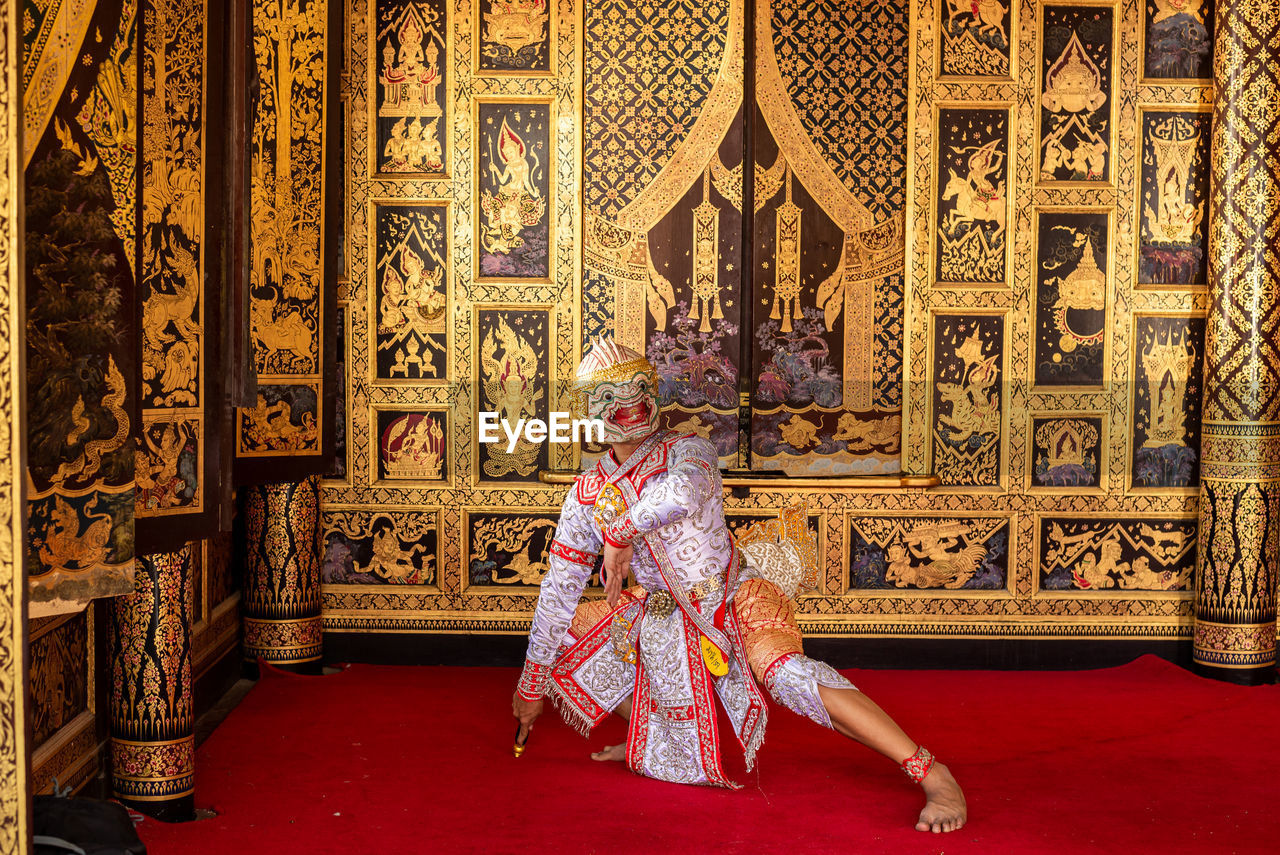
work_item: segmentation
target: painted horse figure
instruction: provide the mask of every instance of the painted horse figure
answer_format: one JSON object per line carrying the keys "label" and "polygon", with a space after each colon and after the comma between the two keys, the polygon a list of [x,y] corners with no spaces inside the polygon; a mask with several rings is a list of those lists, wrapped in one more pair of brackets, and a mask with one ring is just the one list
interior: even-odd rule
{"label": "painted horse figure", "polygon": [[962,177],[953,169],[948,169],[949,179],[943,190],[942,201],[955,200],[955,206],[947,214],[947,230],[954,233],[957,226],[963,223],[982,222],[995,222],[997,235],[1004,230],[1006,213],[1005,183],[1001,181],[993,186],[989,177],[999,169],[1003,156],[995,150],[999,140],[994,140],[980,147],[970,158],[968,175]]}
{"label": "painted horse figure", "polygon": [[1009,9],[997,0],[948,0],[949,11],[948,28],[952,26],[957,19],[967,15],[973,18],[968,25],[974,28],[976,32],[989,32],[997,34],[1008,44],[1007,36],[1004,30],[1004,16]]}

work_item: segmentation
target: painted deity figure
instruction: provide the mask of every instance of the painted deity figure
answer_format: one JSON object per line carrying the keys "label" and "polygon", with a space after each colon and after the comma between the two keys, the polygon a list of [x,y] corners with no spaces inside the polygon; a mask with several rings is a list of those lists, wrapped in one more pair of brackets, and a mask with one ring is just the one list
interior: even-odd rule
{"label": "painted deity figure", "polygon": [[[573,390],[576,410],[599,422],[611,451],[576,481],[564,500],[531,628],[526,660],[512,703],[518,721],[517,754],[550,695],[568,722],[584,733],[614,712],[628,719],[628,742],[594,753],[594,760],[624,761],[633,772],[671,782],[739,787],[722,770],[716,706],[718,699],[751,768],[767,727],[766,693],[780,705],[870,747],[898,763],[924,789],[927,801],[915,827],[920,831],[949,832],[965,825],[966,802],[951,772],[908,736],[886,713],[830,666],[804,655],[792,599],[804,578],[817,579],[817,553],[805,508],[784,510],[778,526],[731,535],[726,525],[716,449],[705,438],[660,429],[655,368],[641,355],[604,338],[596,341],[576,372]],[[601,553],[606,600],[578,603]],[[629,573],[637,584],[623,590]]]}
{"label": "painted deity figure", "polygon": [[[442,112],[436,95],[441,80],[439,65],[439,48],[435,39],[426,33],[415,15],[407,15],[397,34],[399,49],[395,48],[389,40],[384,43],[382,68],[378,78],[383,88],[378,110],[378,116],[438,116]],[[423,48],[424,38],[429,43]]]}
{"label": "painted deity figure", "polygon": [[497,193],[482,192],[480,203],[486,218],[482,242],[485,252],[506,254],[524,244],[524,239],[520,234],[523,228],[538,225],[545,211],[546,201],[541,196],[533,180],[533,165],[529,160],[537,158],[523,140],[504,119],[497,135],[497,160],[503,165],[500,170],[492,158],[489,168],[497,188]]}
{"label": "painted deity figure", "polygon": [[406,327],[421,329],[426,322],[438,319],[444,312],[445,296],[440,287],[443,275],[443,267],[426,270],[423,259],[406,245],[401,249],[399,270],[392,264],[387,264],[379,307],[380,311],[379,332],[384,334],[397,332]]}
{"label": "painted deity figure", "polygon": [[395,172],[435,172],[443,169],[443,153],[438,137],[439,119],[433,119],[424,125],[417,117],[409,124],[407,118],[402,117],[393,126],[383,150],[383,169]]}

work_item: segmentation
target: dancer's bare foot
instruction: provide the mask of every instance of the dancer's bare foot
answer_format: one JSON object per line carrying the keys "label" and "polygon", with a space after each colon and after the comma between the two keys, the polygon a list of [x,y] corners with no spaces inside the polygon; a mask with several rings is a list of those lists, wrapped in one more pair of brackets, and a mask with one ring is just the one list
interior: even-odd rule
{"label": "dancer's bare foot", "polygon": [[591,753],[591,759],[599,761],[620,761],[625,760],[626,754],[626,743],[612,746],[607,746],[600,751]]}
{"label": "dancer's bare foot", "polygon": [[954,831],[963,827],[967,817],[967,807],[962,791],[949,769],[943,764],[936,762],[921,784],[928,799],[916,825],[916,830],[938,833]]}

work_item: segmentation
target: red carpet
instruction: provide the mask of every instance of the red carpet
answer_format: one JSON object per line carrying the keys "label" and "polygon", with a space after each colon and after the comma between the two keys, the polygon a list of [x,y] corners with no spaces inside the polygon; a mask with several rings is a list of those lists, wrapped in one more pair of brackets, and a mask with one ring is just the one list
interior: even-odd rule
{"label": "red carpet", "polygon": [[621,722],[606,723],[585,742],[548,706],[523,759],[512,758],[509,700],[517,675],[514,669],[356,666],[328,678],[267,674],[198,751],[196,804],[219,812],[216,818],[178,826],[146,821],[139,829],[151,855],[234,853],[669,853],[1070,853],[1250,853],[1280,851],[1280,687],[1243,688],[1203,680],[1152,656],[1120,668],[1081,672],[857,671],[850,678],[952,767],[969,797],[970,822],[961,832],[938,836],[913,831],[922,796],[891,763],[784,710],[774,709],[757,773],[735,776],[748,787],[736,792],[673,785],[639,778],[619,764],[594,763],[587,751],[623,739]]}

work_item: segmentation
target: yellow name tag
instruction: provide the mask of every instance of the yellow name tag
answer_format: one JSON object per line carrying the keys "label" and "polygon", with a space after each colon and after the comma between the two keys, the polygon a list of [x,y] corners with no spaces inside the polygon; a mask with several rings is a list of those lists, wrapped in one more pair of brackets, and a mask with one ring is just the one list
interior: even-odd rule
{"label": "yellow name tag", "polygon": [[701,646],[704,662],[709,672],[716,676],[723,676],[728,673],[728,663],[717,646],[704,634],[701,638]]}

